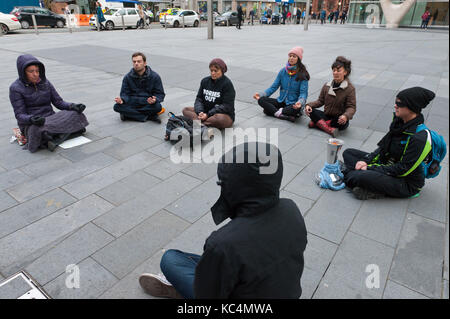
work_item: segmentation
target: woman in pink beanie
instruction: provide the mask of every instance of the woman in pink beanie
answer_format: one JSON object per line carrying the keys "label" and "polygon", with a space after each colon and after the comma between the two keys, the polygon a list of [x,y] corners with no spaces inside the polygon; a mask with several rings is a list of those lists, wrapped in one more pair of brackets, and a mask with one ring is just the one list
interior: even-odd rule
{"label": "woman in pink beanie", "polygon": [[[308,96],[308,83],[310,76],[302,62],[303,56],[303,47],[295,47],[288,52],[288,61],[285,67],[280,70],[274,82],[268,89],[261,93],[256,93],[253,97],[257,100],[259,105],[263,108],[265,114],[293,122],[295,122],[296,118],[301,116],[304,107]],[[280,87],[280,95],[277,99],[269,98]]]}

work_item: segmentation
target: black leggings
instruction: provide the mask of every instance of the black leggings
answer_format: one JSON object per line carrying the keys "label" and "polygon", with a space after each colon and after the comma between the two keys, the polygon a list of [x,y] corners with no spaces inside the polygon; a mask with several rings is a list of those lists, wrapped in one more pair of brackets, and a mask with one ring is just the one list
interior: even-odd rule
{"label": "black leggings", "polygon": [[344,182],[349,188],[360,187],[368,190],[374,193],[383,194],[390,197],[407,198],[415,195],[420,192],[420,188],[412,186],[407,180],[406,178],[400,178],[389,176],[379,172],[371,170],[356,170],[354,169],[357,162],[364,158],[368,153],[355,149],[346,149],[343,153],[343,157],[346,169],[343,173],[344,175]]}
{"label": "black leggings", "polygon": [[294,110],[293,105],[285,106],[287,105],[283,102],[279,102],[275,99],[267,97],[260,97],[259,101],[258,99],[258,104],[264,109],[264,113],[271,116],[274,116],[274,113],[278,111],[279,108],[282,108],[282,114],[288,116],[295,116],[299,117],[301,114],[301,109],[295,109]]}
{"label": "black leggings", "polygon": [[349,125],[349,120],[343,125],[339,124],[338,121],[338,117],[330,117],[326,115],[323,111],[315,109],[313,109],[310,115],[310,119],[315,123],[316,123],[321,120],[322,120],[326,121],[331,120],[330,126],[336,128],[340,130],[345,130]]}

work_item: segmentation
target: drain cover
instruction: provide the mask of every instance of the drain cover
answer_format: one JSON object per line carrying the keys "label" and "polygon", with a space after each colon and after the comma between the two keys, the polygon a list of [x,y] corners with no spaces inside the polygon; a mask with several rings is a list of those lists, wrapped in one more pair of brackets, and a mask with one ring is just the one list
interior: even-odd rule
{"label": "drain cover", "polygon": [[43,289],[39,287],[37,283],[32,279],[30,275],[23,271],[12,276],[4,281],[0,283],[0,299],[50,299],[50,297],[45,293]]}

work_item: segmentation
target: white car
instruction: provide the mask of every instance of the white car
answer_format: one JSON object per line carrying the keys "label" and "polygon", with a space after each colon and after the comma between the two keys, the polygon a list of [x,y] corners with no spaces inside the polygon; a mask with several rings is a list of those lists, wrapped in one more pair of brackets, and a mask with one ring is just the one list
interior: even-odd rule
{"label": "white car", "polygon": [[166,15],[160,20],[160,24],[164,25],[165,21],[166,22],[168,27],[169,26],[178,27],[183,25],[183,16],[184,18],[184,22],[185,26],[189,26],[198,27],[200,23],[200,17],[195,11],[189,10],[180,10],[175,13]]}
{"label": "white car", "polygon": [[[138,27],[138,22],[140,21],[140,17],[137,9],[133,8],[112,8],[104,13],[104,18],[107,20],[102,23],[108,30],[112,30],[116,28],[122,28],[123,26],[128,27]],[[96,28],[97,26],[97,18],[94,14],[89,21],[89,25]],[[121,20],[123,16],[123,21]]]}
{"label": "white car", "polygon": [[4,14],[0,12],[0,32],[3,34],[7,34],[8,32],[18,30],[22,28],[20,23],[16,16],[8,14]]}

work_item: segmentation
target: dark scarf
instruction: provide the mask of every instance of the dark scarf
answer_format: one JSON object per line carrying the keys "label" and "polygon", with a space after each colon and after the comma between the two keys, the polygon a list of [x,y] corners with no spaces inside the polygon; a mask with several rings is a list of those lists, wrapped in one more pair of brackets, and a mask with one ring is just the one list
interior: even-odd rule
{"label": "dark scarf", "polygon": [[405,123],[404,123],[402,119],[394,115],[394,119],[391,124],[389,131],[377,145],[381,148],[380,157],[381,162],[385,162],[387,160],[386,155],[388,154],[393,137],[401,135],[404,132],[414,133],[418,125],[424,123],[424,118],[422,114],[418,114],[416,118]]}

